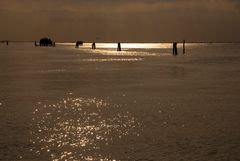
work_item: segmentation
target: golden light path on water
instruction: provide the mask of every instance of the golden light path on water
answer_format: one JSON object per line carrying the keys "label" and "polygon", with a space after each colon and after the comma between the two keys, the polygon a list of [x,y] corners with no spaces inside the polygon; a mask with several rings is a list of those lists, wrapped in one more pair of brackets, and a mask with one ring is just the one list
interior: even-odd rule
{"label": "golden light path on water", "polygon": [[121,51],[121,52],[109,50],[99,49],[101,50],[95,50],[90,52],[100,55],[111,56],[116,56],[120,57],[124,56],[127,57],[131,57],[135,56],[135,58],[128,58],[124,60],[127,61],[140,61],[144,59],[138,57],[141,56],[145,56],[143,57],[150,56],[157,56],[157,54],[156,53],[152,53],[141,51],[142,52],[136,51]]}
{"label": "golden light path on water", "polygon": [[[121,47],[123,48],[130,49],[147,49],[162,48],[167,48],[171,47],[171,44],[165,43],[121,43]],[[115,48],[117,47],[117,43],[101,43],[97,44],[99,48]]]}
{"label": "golden light path on water", "polygon": [[137,133],[141,127],[141,123],[128,112],[123,112],[120,105],[112,104],[103,100],[95,98],[74,97],[71,95],[67,95],[69,96],[55,103],[46,103],[38,102],[33,113],[32,124],[31,138],[30,142],[35,146],[29,150],[40,156],[48,156],[52,161],[65,160],[101,160],[103,161],[114,160],[113,156],[111,156],[111,149],[107,153],[108,146],[114,143],[114,141],[119,140],[129,135],[137,137],[140,133]]}
{"label": "golden light path on water", "polygon": [[144,59],[140,58],[106,58],[104,59],[83,59],[83,61],[92,62],[130,62],[137,61],[141,61]]}
{"label": "golden light path on water", "polygon": [[[68,49],[74,50],[77,51],[85,51],[83,52],[99,55],[107,56],[128,57],[132,57],[130,58],[123,58],[125,59],[119,58],[115,58],[111,60],[95,60],[100,62],[111,61],[142,61],[143,57],[164,56],[168,56],[172,55],[172,43],[121,43],[121,47],[122,51],[117,51],[117,43],[96,43],[96,49],[92,51],[92,43],[83,43],[83,45],[78,48],[75,48],[75,43],[57,43],[60,45],[64,46]],[[192,48],[196,45],[193,43],[190,43],[186,44],[187,48]],[[178,47],[181,49],[183,45],[181,44],[183,43],[179,43]]]}
{"label": "golden light path on water", "polygon": [[[173,43],[121,43],[121,48],[124,49],[128,50],[128,49],[132,50],[130,49],[172,49],[173,45]],[[96,48],[99,49],[117,49],[117,42],[115,43],[97,43],[96,41]],[[201,46],[209,45],[209,43],[188,43],[188,42],[185,44],[187,49],[192,48],[193,48]],[[92,47],[92,43],[86,42],[85,44],[84,42],[82,46],[79,46],[79,49],[88,49]],[[75,43],[56,43],[57,45],[61,45],[74,47],[75,45]],[[183,44],[182,42],[178,42],[178,47],[182,48]]]}
{"label": "golden light path on water", "polygon": [[[161,49],[171,48],[172,46],[172,44],[170,43],[121,43],[121,47],[126,49],[152,49],[156,48],[154,49],[163,48]],[[112,49],[117,48],[117,43],[96,43],[97,48],[105,48],[110,49],[110,48]],[[86,48],[84,47],[88,48],[92,46],[92,43],[84,43],[83,46],[80,46],[81,49],[81,47]],[[70,46],[74,46],[76,44],[74,43],[56,43],[58,44]]]}

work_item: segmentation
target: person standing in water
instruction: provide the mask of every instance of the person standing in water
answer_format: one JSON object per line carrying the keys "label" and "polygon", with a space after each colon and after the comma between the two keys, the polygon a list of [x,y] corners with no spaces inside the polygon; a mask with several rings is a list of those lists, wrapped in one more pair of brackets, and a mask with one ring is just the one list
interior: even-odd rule
{"label": "person standing in water", "polygon": [[173,55],[178,55],[177,46],[177,42],[174,42],[173,45]]}

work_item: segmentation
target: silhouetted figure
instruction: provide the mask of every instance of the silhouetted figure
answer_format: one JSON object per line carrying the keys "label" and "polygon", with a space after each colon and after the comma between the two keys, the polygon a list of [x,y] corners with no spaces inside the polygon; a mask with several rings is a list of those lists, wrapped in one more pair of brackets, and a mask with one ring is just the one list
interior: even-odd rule
{"label": "silhouetted figure", "polygon": [[78,48],[79,48],[80,44],[82,47],[83,43],[82,41],[77,41],[75,47]]}
{"label": "silhouetted figure", "polygon": [[34,44],[35,46],[39,46],[37,44],[37,41],[35,41]]}
{"label": "silhouetted figure", "polygon": [[185,40],[183,40],[183,54],[185,54]]}
{"label": "silhouetted figure", "polygon": [[121,51],[121,43],[119,42],[117,47],[117,51]]}
{"label": "silhouetted figure", "polygon": [[9,44],[9,42],[7,40],[6,43],[7,47]]}
{"label": "silhouetted figure", "polygon": [[92,49],[96,49],[96,45],[94,41],[92,44]]}
{"label": "silhouetted figure", "polygon": [[173,45],[173,55],[178,55],[177,46],[177,42],[174,42]]}
{"label": "silhouetted figure", "polygon": [[39,45],[42,46],[53,46],[53,43],[51,39],[49,38],[44,38],[40,39]]}

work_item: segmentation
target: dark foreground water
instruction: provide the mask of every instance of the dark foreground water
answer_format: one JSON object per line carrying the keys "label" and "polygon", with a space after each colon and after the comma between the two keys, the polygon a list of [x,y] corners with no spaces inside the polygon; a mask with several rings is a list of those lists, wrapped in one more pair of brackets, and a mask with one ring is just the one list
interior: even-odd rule
{"label": "dark foreground water", "polygon": [[175,57],[171,55],[171,44],[122,44],[124,52],[116,52],[115,44],[95,44],[102,49],[90,50],[90,43],[76,50],[72,44],[59,44],[54,48],[45,48],[35,47],[31,44],[11,44],[7,46],[0,44],[0,161],[12,161],[19,160],[28,161],[95,160],[108,161],[112,160],[121,161],[151,161],[240,161],[240,84],[240,44],[187,44],[187,50],[185,55],[180,54]]}

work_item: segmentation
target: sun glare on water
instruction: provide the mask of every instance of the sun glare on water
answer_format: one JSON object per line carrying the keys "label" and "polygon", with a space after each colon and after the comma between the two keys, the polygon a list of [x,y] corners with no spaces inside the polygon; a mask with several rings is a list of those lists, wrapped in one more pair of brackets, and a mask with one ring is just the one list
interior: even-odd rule
{"label": "sun glare on water", "polygon": [[[152,49],[156,48],[154,49],[159,48],[169,48],[170,46],[170,44],[162,43],[121,43],[121,47],[125,49]],[[100,48],[117,48],[117,43],[97,43],[97,47]],[[87,44],[90,45],[92,44]]]}
{"label": "sun glare on water", "polygon": [[132,136],[138,136],[137,130],[141,125],[135,117],[133,117],[131,113],[119,111],[121,105],[116,105],[100,99],[93,98],[74,97],[70,96],[55,103],[44,103],[40,102],[36,105],[32,120],[32,128],[31,135],[32,137],[30,141],[33,146],[33,148],[29,150],[38,155],[48,155],[53,161],[64,160],[101,160],[105,161],[114,160],[114,156],[110,156],[110,154],[102,153],[103,149],[110,152],[113,146],[115,141],[120,140],[125,137]]}

